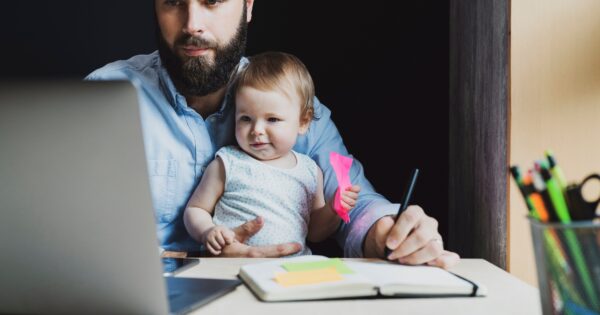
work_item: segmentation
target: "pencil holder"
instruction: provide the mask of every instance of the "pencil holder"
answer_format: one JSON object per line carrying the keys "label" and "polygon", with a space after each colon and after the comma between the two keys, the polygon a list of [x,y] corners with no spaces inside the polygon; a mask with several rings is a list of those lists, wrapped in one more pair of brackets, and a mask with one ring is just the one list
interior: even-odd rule
{"label": "pencil holder", "polygon": [[600,223],[591,221],[579,221],[568,224],[552,223],[542,223],[535,219],[529,218],[535,254],[539,287],[543,314],[600,314]]}

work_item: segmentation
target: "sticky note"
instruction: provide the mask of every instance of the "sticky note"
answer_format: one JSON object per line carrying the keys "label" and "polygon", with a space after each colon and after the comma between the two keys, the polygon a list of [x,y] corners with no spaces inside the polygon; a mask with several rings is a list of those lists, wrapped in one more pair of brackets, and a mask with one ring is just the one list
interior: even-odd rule
{"label": "sticky note", "polygon": [[349,174],[353,159],[342,155],[336,152],[330,152],[330,163],[332,166],[335,173],[338,184],[338,189],[334,197],[334,201],[333,208],[336,213],[340,216],[345,223],[348,223],[350,220],[347,210],[342,207],[341,200],[341,193],[351,186],[350,178]]}
{"label": "sticky note", "polygon": [[330,267],[331,268],[312,270],[280,273],[276,273],[274,280],[279,284],[285,287],[300,285],[317,284],[322,283],[339,281],[343,280],[342,276],[337,272],[336,268]]}
{"label": "sticky note", "polygon": [[343,274],[351,274],[355,272],[347,266],[341,259],[337,258],[322,260],[317,261],[301,262],[285,263],[281,266],[286,270],[291,272],[312,270],[332,268],[332,267],[336,269],[338,273]]}

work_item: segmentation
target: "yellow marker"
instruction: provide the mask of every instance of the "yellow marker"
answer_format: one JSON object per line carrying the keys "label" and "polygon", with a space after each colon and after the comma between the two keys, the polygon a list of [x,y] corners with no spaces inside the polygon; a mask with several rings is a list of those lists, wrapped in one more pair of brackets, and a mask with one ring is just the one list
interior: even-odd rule
{"label": "yellow marker", "polygon": [[300,285],[315,284],[320,283],[340,281],[344,279],[334,266],[330,268],[314,270],[300,271],[280,273],[276,273],[274,280],[279,284],[285,287]]}

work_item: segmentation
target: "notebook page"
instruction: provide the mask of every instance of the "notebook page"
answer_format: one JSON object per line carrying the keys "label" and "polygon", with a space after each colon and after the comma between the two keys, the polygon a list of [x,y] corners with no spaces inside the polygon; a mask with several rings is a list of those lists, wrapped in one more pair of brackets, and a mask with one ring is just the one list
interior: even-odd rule
{"label": "notebook page", "polygon": [[411,266],[383,263],[375,263],[347,262],[347,265],[354,270],[370,279],[380,287],[387,285],[396,284],[419,287],[446,288],[453,287],[471,289],[472,285],[469,283],[442,269],[436,267],[422,266]]}

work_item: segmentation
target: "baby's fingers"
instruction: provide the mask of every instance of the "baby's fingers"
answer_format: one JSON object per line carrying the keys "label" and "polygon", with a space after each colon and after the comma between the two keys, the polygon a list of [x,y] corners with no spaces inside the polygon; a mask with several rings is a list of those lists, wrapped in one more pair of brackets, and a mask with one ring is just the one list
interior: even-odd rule
{"label": "baby's fingers", "polygon": [[357,197],[356,199],[351,196],[346,194],[342,194],[342,201],[350,206],[355,206]]}
{"label": "baby's fingers", "polygon": [[220,232],[216,233],[215,238],[217,242],[220,246],[219,245],[219,249],[227,244],[224,238],[224,231],[218,231]]}
{"label": "baby's fingers", "polygon": [[342,192],[341,196],[343,200],[352,200],[356,201],[358,198],[358,193],[350,191],[345,191],[343,192]]}
{"label": "baby's fingers", "polygon": [[360,188],[359,186],[353,186],[359,188],[356,190],[351,187],[347,188],[348,189],[344,191],[340,194],[343,196],[347,196],[356,200],[357,199],[358,199]]}
{"label": "baby's fingers", "polygon": [[355,193],[357,194],[359,193],[361,189],[359,185],[354,185],[349,187],[345,190],[348,191],[350,191]]}
{"label": "baby's fingers", "polygon": [[342,196],[341,203],[344,209],[349,210],[353,208],[356,204],[356,200],[343,195]]}
{"label": "baby's fingers", "polygon": [[228,245],[233,243],[235,239],[235,233],[231,230],[228,229],[223,231],[223,236],[226,243],[225,245]]}
{"label": "baby's fingers", "polygon": [[214,250],[219,251],[223,248],[222,247],[215,238],[212,238],[208,240],[207,245],[211,245]]}
{"label": "baby's fingers", "polygon": [[206,245],[206,246],[211,254],[215,256],[219,255],[221,252],[221,251],[214,248],[213,247],[208,241]]}

